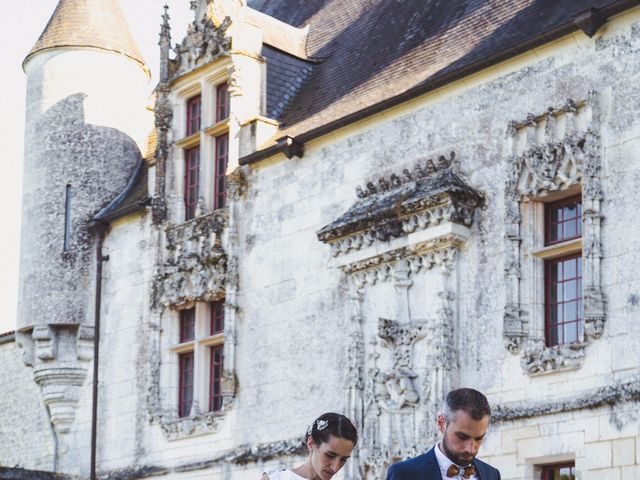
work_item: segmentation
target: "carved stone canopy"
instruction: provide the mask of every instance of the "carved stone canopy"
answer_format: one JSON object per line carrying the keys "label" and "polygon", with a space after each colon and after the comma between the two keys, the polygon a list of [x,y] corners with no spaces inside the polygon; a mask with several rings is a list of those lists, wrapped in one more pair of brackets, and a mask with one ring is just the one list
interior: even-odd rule
{"label": "carved stone canopy", "polygon": [[[467,226],[471,225],[474,209],[484,201],[482,195],[463,180],[453,165],[454,153],[450,158],[440,157],[436,162],[430,159],[423,165],[418,164],[412,173],[406,168],[401,175],[393,174],[387,178],[381,177],[375,183],[370,182],[363,188],[357,187],[358,199],[345,214],[316,233],[321,241],[332,243],[342,237],[363,233],[373,239],[384,241],[403,236],[419,227],[426,228],[432,224],[448,221]],[[415,217],[419,213],[432,210],[426,217]]]}

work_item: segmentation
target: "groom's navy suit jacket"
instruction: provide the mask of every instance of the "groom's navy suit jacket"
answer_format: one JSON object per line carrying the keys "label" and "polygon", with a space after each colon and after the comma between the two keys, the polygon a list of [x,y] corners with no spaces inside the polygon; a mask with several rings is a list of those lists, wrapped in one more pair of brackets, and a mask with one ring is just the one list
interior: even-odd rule
{"label": "groom's navy suit jacket", "polygon": [[[440,469],[433,448],[426,453],[417,457],[391,465],[388,470],[387,475],[387,480],[442,480]],[[476,459],[472,462],[476,469],[477,475],[480,480],[500,480],[500,475],[499,471],[486,463]]]}

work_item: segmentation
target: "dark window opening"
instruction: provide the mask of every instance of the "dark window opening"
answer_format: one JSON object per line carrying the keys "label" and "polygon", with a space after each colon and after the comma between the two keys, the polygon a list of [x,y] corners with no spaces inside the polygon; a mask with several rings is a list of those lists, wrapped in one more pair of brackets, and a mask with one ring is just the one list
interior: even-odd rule
{"label": "dark window opening", "polygon": [[541,480],[575,480],[575,468],[573,462],[568,464],[556,465],[552,465],[544,466],[542,473]]}
{"label": "dark window opening", "polygon": [[230,99],[227,82],[219,85],[216,90],[216,122],[219,122],[228,118],[229,117],[230,103]]}
{"label": "dark window opening", "polygon": [[199,146],[185,151],[185,181],[184,190],[185,212],[185,219],[189,220],[195,217],[198,199],[199,183],[200,151]]}
{"label": "dark window opening", "polygon": [[180,310],[180,343],[191,341],[195,339],[195,308],[189,308],[191,309]]}
{"label": "dark window opening", "polygon": [[216,301],[210,303],[210,335],[215,335],[224,332],[224,301]]}
{"label": "dark window opening", "polygon": [[574,196],[555,202],[550,203],[545,205],[545,245],[550,245],[573,239],[580,238],[582,234],[582,207],[581,196]]}
{"label": "dark window opening", "polygon": [[71,243],[71,197],[72,193],[71,189],[71,185],[67,185],[65,191],[65,205],[64,226],[64,230],[63,251],[69,251]]}
{"label": "dark window opening", "polygon": [[583,308],[582,285],[582,258],[580,253],[569,256],[550,260],[545,263],[546,316],[545,329],[547,346],[575,343],[581,342],[583,337]]}
{"label": "dark window opening", "polygon": [[178,408],[179,417],[187,417],[190,413],[193,401],[193,388],[194,366],[194,352],[179,354],[179,403]]}
{"label": "dark window opening", "polygon": [[209,411],[215,411],[220,410],[222,406],[222,387],[223,365],[223,345],[218,345],[220,346],[211,347],[210,352],[210,380],[209,403]]}
{"label": "dark window opening", "polygon": [[198,95],[188,100],[187,105],[187,116],[186,135],[189,136],[196,133],[200,130],[201,120],[201,97],[202,96]]}
{"label": "dark window opening", "polygon": [[215,169],[214,192],[214,210],[216,209],[223,208],[226,204],[226,171],[228,163],[228,133],[215,138]]}

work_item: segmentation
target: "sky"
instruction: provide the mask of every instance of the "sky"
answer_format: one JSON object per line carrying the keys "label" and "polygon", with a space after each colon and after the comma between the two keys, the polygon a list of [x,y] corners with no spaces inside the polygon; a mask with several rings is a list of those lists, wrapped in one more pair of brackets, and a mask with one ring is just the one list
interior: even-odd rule
{"label": "sky", "polygon": [[[18,278],[21,192],[24,132],[24,117],[26,78],[20,65],[44,29],[59,0],[3,0],[3,13],[0,17],[0,44],[4,46],[0,51],[0,141],[3,151],[0,157],[0,217],[2,221],[0,239],[0,333],[16,329]],[[164,3],[168,4],[172,30],[172,40],[174,44],[183,38],[187,25],[193,18],[189,0],[120,0],[131,31],[152,73],[152,78],[149,87],[150,93],[158,79],[158,61],[159,57],[158,36]]]}

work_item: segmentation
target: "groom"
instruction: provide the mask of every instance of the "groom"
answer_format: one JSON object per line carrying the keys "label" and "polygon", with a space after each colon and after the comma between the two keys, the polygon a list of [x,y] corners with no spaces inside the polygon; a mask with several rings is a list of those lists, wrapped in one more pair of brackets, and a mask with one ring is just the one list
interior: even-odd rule
{"label": "groom", "polygon": [[487,399],[481,392],[468,388],[461,388],[447,393],[442,413],[437,418],[437,426],[442,435],[442,440],[424,455],[391,465],[387,473],[387,480],[500,480],[500,474],[498,470],[475,458],[488,429],[491,412]]}

